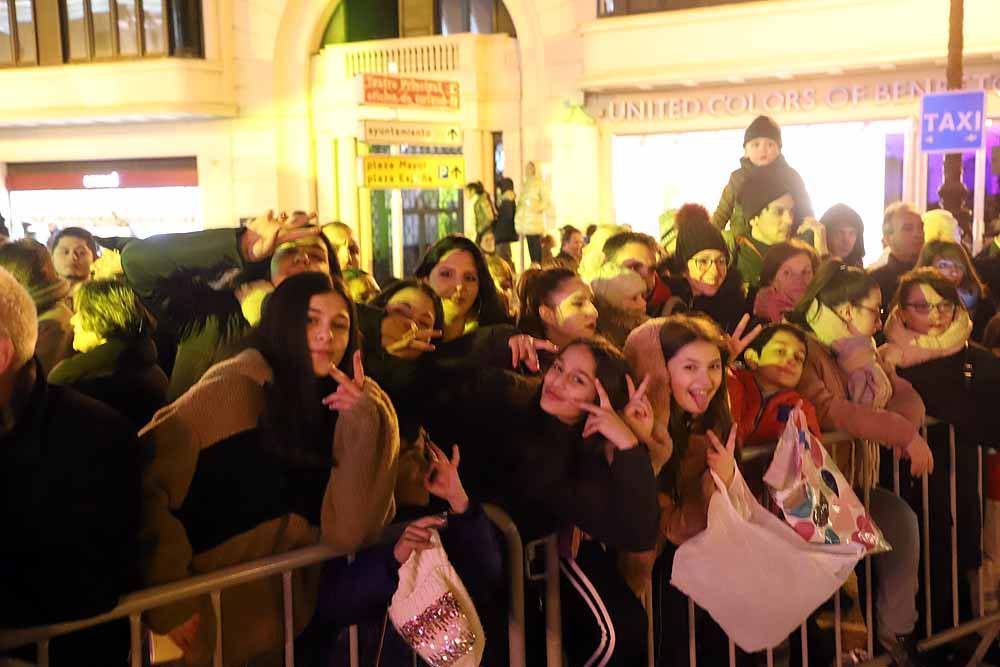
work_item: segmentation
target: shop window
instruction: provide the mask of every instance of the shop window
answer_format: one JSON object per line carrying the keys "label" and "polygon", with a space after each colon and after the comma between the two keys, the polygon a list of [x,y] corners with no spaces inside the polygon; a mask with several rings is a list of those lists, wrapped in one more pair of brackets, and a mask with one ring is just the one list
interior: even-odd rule
{"label": "shop window", "polygon": [[161,54],[167,51],[167,40],[164,22],[163,6],[161,2],[142,3],[140,13],[143,18],[142,27],[144,52],[148,54]]}
{"label": "shop window", "polygon": [[140,52],[138,39],[139,35],[137,20],[137,10],[135,0],[117,0],[117,10],[119,41],[119,52],[124,56],[137,56]]}
{"label": "shop window", "polygon": [[598,0],[597,7],[598,17],[605,17],[696,8],[758,1],[760,0]]}
{"label": "shop window", "polygon": [[510,17],[502,0],[437,0],[438,32],[443,35],[462,33],[474,33],[483,34],[506,33],[516,37]]}
{"label": "shop window", "polygon": [[37,41],[33,0],[0,0],[0,65],[37,65]]}
{"label": "shop window", "polygon": [[196,0],[127,0],[59,0],[65,57],[66,62],[97,61],[152,56],[203,57],[203,46],[200,2]]}

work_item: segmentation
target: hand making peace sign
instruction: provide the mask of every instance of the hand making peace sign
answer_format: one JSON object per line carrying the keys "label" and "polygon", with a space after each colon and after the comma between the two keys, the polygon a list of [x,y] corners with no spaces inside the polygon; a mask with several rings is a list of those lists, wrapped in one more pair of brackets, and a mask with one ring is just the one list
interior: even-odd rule
{"label": "hand making peace sign", "polygon": [[736,467],[735,452],[737,429],[735,423],[731,428],[725,447],[714,432],[710,430],[706,433],[710,443],[710,447],[707,453],[707,460],[709,468],[716,473],[727,487],[731,484],[735,476]]}
{"label": "hand making peace sign", "polygon": [[756,325],[753,329],[744,335],[744,332],[750,320],[750,313],[745,313],[742,317],[731,335],[727,337],[727,343],[730,355],[730,363],[736,360],[756,337],[760,334],[763,328],[761,324]]}
{"label": "hand making peace sign", "polygon": [[626,374],[626,379],[629,396],[629,400],[624,409],[622,415],[625,422],[635,435],[642,441],[648,441],[651,437],[654,421],[653,409],[646,395],[649,381],[648,375],[643,379],[637,390],[631,377]]}
{"label": "hand making peace sign", "polygon": [[360,350],[356,350],[353,357],[354,373],[353,379],[349,377],[332,363],[328,374],[339,383],[336,391],[322,399],[322,403],[331,410],[347,411],[353,409],[365,394],[363,390],[365,378]]}
{"label": "hand making peace sign", "polygon": [[619,450],[628,450],[638,445],[638,439],[636,435],[619,415],[614,411],[609,398],[599,379],[594,378],[594,383],[600,403],[596,404],[581,402],[577,406],[589,414],[584,426],[583,437],[588,437],[596,433],[600,433]]}

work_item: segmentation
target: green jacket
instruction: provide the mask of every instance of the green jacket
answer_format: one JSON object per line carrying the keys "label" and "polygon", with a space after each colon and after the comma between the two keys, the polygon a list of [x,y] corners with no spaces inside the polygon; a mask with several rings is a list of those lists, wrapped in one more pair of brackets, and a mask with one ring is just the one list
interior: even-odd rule
{"label": "green jacket", "polygon": [[753,290],[759,286],[762,267],[763,256],[771,246],[767,245],[748,236],[743,236],[736,239],[736,247],[737,267],[742,277],[744,285]]}
{"label": "green jacket", "polygon": [[239,229],[214,229],[200,232],[163,235],[129,241],[121,252],[122,266],[127,280],[157,317],[160,325],[178,339],[177,353],[167,393],[167,402],[173,401],[198,381],[207,369],[218,362],[232,356],[250,326],[243,316],[239,303],[232,290],[232,280],[247,268],[239,251]]}

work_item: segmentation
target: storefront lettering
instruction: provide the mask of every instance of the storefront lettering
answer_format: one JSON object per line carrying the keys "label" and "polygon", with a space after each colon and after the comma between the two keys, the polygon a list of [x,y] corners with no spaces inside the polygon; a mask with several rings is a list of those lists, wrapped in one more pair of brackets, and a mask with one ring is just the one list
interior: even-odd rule
{"label": "storefront lettering", "polygon": [[[947,90],[946,80],[935,77],[852,83],[827,87],[820,85],[795,88],[765,88],[760,90],[678,95],[647,95],[631,97],[594,95],[589,102],[591,109],[598,117],[617,122],[680,120],[693,119],[705,114],[716,117],[739,116],[750,114],[776,114],[786,112],[810,112],[824,107],[833,110],[841,110],[867,104],[882,106],[919,101],[921,96]],[[1000,94],[1000,74],[984,73],[967,74],[964,83],[966,89],[982,89]]]}

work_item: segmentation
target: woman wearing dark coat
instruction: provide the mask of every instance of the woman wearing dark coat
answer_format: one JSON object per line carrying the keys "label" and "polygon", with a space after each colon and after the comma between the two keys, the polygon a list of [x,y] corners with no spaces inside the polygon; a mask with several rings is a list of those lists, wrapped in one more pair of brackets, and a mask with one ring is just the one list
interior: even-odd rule
{"label": "woman wearing dark coat", "polygon": [[[981,565],[980,540],[980,503],[975,480],[979,474],[978,446],[996,446],[1000,441],[1000,413],[996,408],[1000,394],[1000,359],[971,340],[973,324],[956,287],[936,269],[921,268],[903,275],[885,329],[887,341],[879,350],[881,356],[896,367],[898,375],[911,383],[925,403],[927,414],[945,423],[929,426],[927,441],[942,467],[929,477],[931,563],[935,563],[931,587],[932,619],[936,631],[950,626],[952,617],[950,568],[951,554],[951,525],[957,522],[959,585],[959,610],[962,621],[971,618],[972,608],[967,574],[972,573]],[[948,423],[955,427],[956,516],[950,516],[950,448]],[[906,470],[900,470],[902,496],[907,498],[915,510],[922,505],[921,485],[912,483]],[[882,483],[891,489],[892,473],[887,461],[882,463]]]}
{"label": "woman wearing dark coat", "polygon": [[74,347],[80,353],[59,363],[49,374],[49,383],[71,387],[113,407],[132,422],[137,430],[150,421],[154,413],[165,404],[168,378],[157,364],[157,349],[150,335],[150,324],[135,292],[125,282],[103,279],[82,283],[75,298],[76,311],[71,320],[74,330]]}
{"label": "woman wearing dark coat", "polygon": [[[652,410],[646,402],[648,422],[644,426],[631,418],[631,412],[644,398],[628,398],[625,362],[620,353],[601,338],[577,340],[564,347],[541,380],[489,369],[457,374],[428,388],[426,428],[436,442],[457,443],[462,447],[463,480],[471,496],[500,505],[511,514],[525,543],[558,532],[561,538],[560,559],[564,647],[572,664],[585,664],[594,654],[600,657],[591,664],[634,665],[645,659],[647,618],[640,602],[617,569],[616,554],[648,550],[656,543],[658,510],[656,484],[644,439],[652,425]],[[539,590],[531,589],[532,601],[540,597]],[[529,646],[533,646],[534,633],[529,631]]]}

